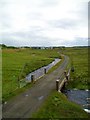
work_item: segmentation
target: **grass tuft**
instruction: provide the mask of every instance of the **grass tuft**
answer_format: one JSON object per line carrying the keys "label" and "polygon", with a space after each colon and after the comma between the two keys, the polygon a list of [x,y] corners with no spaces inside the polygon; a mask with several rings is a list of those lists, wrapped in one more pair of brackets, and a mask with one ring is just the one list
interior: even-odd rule
{"label": "grass tuft", "polygon": [[81,107],[74,103],[69,101],[64,94],[56,92],[57,91],[53,91],[47,99],[43,105],[38,111],[37,113],[34,113],[32,117],[35,118],[88,118],[88,114],[84,111],[83,111]]}

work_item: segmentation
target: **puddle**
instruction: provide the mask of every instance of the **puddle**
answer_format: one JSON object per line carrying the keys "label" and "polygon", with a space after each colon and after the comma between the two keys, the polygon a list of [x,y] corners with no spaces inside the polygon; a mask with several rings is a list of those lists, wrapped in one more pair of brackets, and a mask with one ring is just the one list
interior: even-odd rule
{"label": "puddle", "polygon": [[44,97],[45,96],[42,96],[38,97],[38,100],[42,100]]}
{"label": "puddle", "polygon": [[27,82],[31,82],[31,76],[34,75],[34,79],[38,79],[39,78],[45,74],[45,69],[47,73],[48,72],[50,68],[51,68],[57,64],[61,59],[58,59],[58,58],[53,61],[53,62],[46,66],[34,71],[35,72],[32,72],[28,75],[26,77]]}
{"label": "puddle", "polygon": [[75,89],[77,90],[73,89],[75,90],[65,90],[65,94],[68,98],[69,100],[74,102],[82,106],[82,107],[86,112],[90,113],[90,90],[79,90]]}

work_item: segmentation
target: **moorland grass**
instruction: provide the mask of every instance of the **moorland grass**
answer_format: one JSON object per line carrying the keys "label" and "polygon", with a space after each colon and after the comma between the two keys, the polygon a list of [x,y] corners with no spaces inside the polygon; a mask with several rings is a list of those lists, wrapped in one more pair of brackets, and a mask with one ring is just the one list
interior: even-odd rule
{"label": "moorland grass", "polygon": [[[25,78],[26,75],[31,72],[39,68],[48,64],[54,60],[56,58],[60,58],[60,54],[59,50],[55,50],[54,48],[54,50],[48,49],[42,50],[36,49],[38,50],[34,49],[30,49],[26,48],[28,49],[3,49],[2,52],[2,95],[3,101],[7,100],[10,96],[14,96],[13,95],[17,89],[19,89],[21,88],[18,88],[19,84],[19,80],[23,78]],[[18,90],[20,91],[22,90]]]}
{"label": "moorland grass", "polygon": [[[84,111],[82,110],[81,106],[78,105],[74,103],[69,101],[64,94],[53,91],[52,92],[45,102],[44,103],[35,114],[33,114],[33,118],[51,118],[49,119],[57,118],[61,118],[65,119],[64,118],[69,120],[69,119],[73,120],[78,119],[78,120],[85,119],[89,119],[89,115]],[[68,70],[70,67],[74,67],[74,72],[71,72],[70,77],[70,79],[66,87],[68,89],[78,88],[79,89],[89,89],[89,86],[90,82],[88,80],[88,48],[66,48],[61,52],[64,54],[69,56],[70,60],[70,61],[66,69]]]}
{"label": "moorland grass", "polygon": [[89,77],[88,74],[88,48],[84,48],[85,47],[81,48],[68,48],[64,49],[63,53],[69,56],[71,61],[71,68],[74,67],[74,72],[71,72],[71,79],[70,79],[68,84],[67,87],[69,89],[77,88],[78,89],[90,89],[90,80],[87,78]]}
{"label": "moorland grass", "polygon": [[64,94],[60,93],[56,91],[52,91],[52,93],[48,97],[44,103],[38,110],[37,112],[32,115],[32,118],[48,118],[52,119],[57,118],[68,118],[74,120],[76,118],[88,118],[88,114],[84,111],[82,109],[80,106],[74,103],[69,101]]}
{"label": "moorland grass", "polygon": [[2,53],[0,48],[0,101],[2,101]]}

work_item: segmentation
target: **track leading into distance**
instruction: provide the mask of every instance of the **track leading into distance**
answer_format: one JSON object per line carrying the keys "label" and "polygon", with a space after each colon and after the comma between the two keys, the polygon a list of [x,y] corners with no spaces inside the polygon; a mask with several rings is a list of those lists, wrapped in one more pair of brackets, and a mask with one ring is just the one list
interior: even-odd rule
{"label": "track leading into distance", "polygon": [[24,92],[10,100],[10,101],[7,102],[7,104],[4,104],[2,110],[2,117],[5,118],[28,118],[32,117],[32,113],[35,113],[42,104],[53,89],[56,89],[56,80],[58,79],[62,79],[63,74],[66,67],[69,61],[69,58],[66,56],[64,56],[65,59],[64,60],[60,66],[55,70],[52,73],[48,74],[47,74],[38,80],[33,86],[33,87]]}

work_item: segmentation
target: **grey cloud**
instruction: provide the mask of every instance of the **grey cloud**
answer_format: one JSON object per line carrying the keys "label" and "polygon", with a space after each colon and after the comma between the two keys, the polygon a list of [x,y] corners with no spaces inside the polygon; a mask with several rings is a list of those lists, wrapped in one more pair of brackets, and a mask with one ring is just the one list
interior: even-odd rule
{"label": "grey cloud", "polygon": [[24,41],[21,37],[21,41],[17,39],[17,42],[16,39],[12,38],[6,38],[4,39],[3,37],[3,44],[11,45],[16,46],[50,46],[51,45],[50,41],[46,38],[42,37],[38,37],[38,38],[34,36],[34,37],[29,38],[31,39],[24,39]]}
{"label": "grey cloud", "polygon": [[65,42],[62,43],[63,45],[68,46],[87,46],[88,44],[88,40],[89,39],[85,38],[76,37],[74,40],[69,42],[69,40]]}
{"label": "grey cloud", "polygon": [[51,42],[50,41],[47,37],[43,37],[36,33],[40,31],[40,28],[32,28],[35,30],[31,31],[21,32],[8,33],[4,33],[2,34],[2,38],[1,38],[4,44],[11,45],[20,46],[24,45],[33,46],[50,46]]}
{"label": "grey cloud", "polygon": [[38,36],[36,37],[40,36],[38,35],[43,29],[39,27],[30,27],[30,29],[31,30],[27,31],[19,32],[21,31],[17,32],[8,32],[10,33],[6,32],[2,33],[2,36],[8,36],[6,37],[14,36],[24,38],[29,38],[34,36]]}
{"label": "grey cloud", "polygon": [[88,39],[86,38],[80,38],[76,37],[75,40],[71,41],[67,40],[69,41],[65,41],[63,40],[62,42],[62,39],[56,40],[58,39],[50,39],[46,37],[39,36],[34,34],[30,34],[29,31],[26,35],[26,33],[20,33],[16,34],[18,33],[13,33],[3,36],[3,38],[2,39],[4,44],[18,46],[26,46],[24,45],[29,46],[76,46],[80,45],[83,46],[87,46],[88,42]]}
{"label": "grey cloud", "polygon": [[[44,37],[41,35],[41,31],[44,31],[44,29],[46,30],[46,28],[42,29],[44,27],[40,28],[39,26],[37,27],[30,27],[30,29],[28,25],[29,31],[24,31],[23,29],[23,32],[14,32],[8,30],[12,30],[14,31],[14,28],[12,26],[13,23],[12,22],[11,16],[10,16],[8,11],[7,10],[7,3],[9,6],[9,4],[12,0],[9,3],[9,0],[1,0],[0,2],[1,6],[0,11],[1,16],[0,21],[2,25],[2,29],[7,29],[8,31],[7,33],[3,32],[1,37],[0,35],[0,41],[2,38],[3,43],[5,44],[18,46],[22,45],[39,46],[37,45],[44,46],[48,46],[56,44],[57,45],[61,45],[61,39],[55,41],[55,40]],[[49,27],[47,28],[48,30],[50,26],[50,29],[59,28],[69,30],[67,29],[72,29],[72,30],[78,26],[80,27],[81,22],[84,27],[84,22],[86,27],[86,21],[87,13],[86,15],[87,10],[80,6],[81,9],[79,11],[77,7],[76,9],[78,10],[73,11],[69,11],[72,12],[70,13],[77,14],[77,16],[80,16],[80,21],[79,19],[77,20],[68,18],[66,19],[53,20],[49,21],[45,21]],[[39,11],[38,11],[38,7],[42,7],[39,10],[42,10],[44,6],[45,8],[43,9],[47,9],[47,7],[53,7],[53,6],[57,5],[59,0],[41,0],[40,4],[36,5],[37,6],[35,10],[31,12],[29,10],[25,12],[26,16],[28,20],[36,20],[40,19],[44,21],[42,18],[43,13]],[[87,42],[86,38],[74,38],[76,39],[71,42],[63,40],[62,44],[67,46],[78,45],[86,45],[87,43]],[[90,17],[90,11],[89,13],[89,19]],[[26,4],[28,4],[29,2],[26,3],[26,0],[25,3]],[[29,7],[31,6],[28,7],[31,9],[33,9]],[[90,3],[88,4],[90,5]],[[29,5],[25,5],[27,6]],[[90,8],[90,6],[88,7]],[[17,3],[18,5],[18,2]],[[89,20],[90,22],[90,19]]]}
{"label": "grey cloud", "polygon": [[74,45],[72,46],[76,45],[87,46],[88,44],[88,38],[86,38],[76,37],[74,41],[73,40]]}
{"label": "grey cloud", "polygon": [[51,24],[51,26],[58,28],[60,28],[67,29],[76,27],[78,23],[76,23],[78,22],[72,19],[61,19],[59,20],[49,21],[49,24]]}

